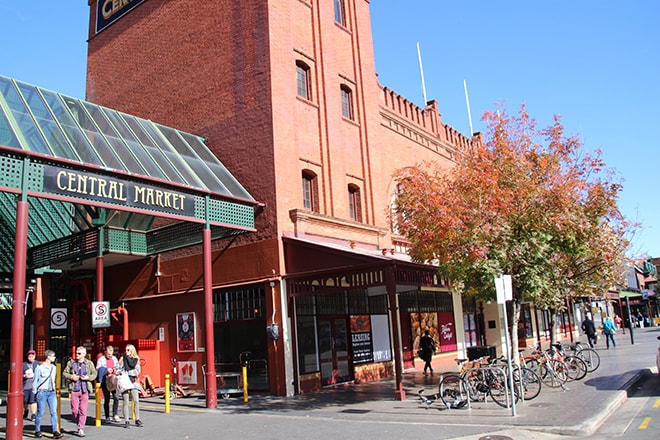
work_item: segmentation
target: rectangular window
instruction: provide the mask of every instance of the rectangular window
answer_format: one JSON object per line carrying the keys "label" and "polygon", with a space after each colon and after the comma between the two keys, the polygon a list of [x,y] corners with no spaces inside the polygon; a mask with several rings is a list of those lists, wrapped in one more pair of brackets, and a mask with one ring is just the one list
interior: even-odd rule
{"label": "rectangular window", "polygon": [[352,93],[351,89],[345,86],[341,86],[341,91],[342,116],[353,121],[354,117],[352,97]]}
{"label": "rectangular window", "polygon": [[214,322],[219,322],[248,319],[263,318],[265,313],[265,291],[263,286],[255,286],[229,291],[213,291]]}
{"label": "rectangular window", "polygon": [[309,100],[311,100],[310,75],[310,68],[301,62],[297,62],[296,65],[297,87],[297,94],[302,98]]}
{"label": "rectangular window", "polygon": [[346,21],[344,0],[334,0],[334,9],[335,19],[336,23],[337,23],[343,26],[346,26]]}
{"label": "rectangular window", "polygon": [[303,176],[303,205],[305,209],[313,210],[313,198],[312,179],[307,176]]}
{"label": "rectangular window", "polygon": [[349,185],[348,189],[349,215],[351,220],[358,221],[362,221],[361,214],[361,205],[360,192],[358,187],[353,185]]}

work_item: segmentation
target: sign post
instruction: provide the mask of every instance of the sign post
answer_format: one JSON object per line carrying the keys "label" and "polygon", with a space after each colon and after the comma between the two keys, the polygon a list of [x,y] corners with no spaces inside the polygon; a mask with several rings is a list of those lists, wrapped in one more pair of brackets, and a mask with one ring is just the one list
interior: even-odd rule
{"label": "sign post", "polygon": [[512,284],[510,275],[501,275],[494,279],[496,289],[497,303],[502,305],[505,339],[506,355],[508,370],[508,376],[512,412],[512,416],[516,416],[515,397],[515,393],[512,369],[511,358],[510,336],[508,329],[508,320],[506,306],[506,300],[512,300]]}

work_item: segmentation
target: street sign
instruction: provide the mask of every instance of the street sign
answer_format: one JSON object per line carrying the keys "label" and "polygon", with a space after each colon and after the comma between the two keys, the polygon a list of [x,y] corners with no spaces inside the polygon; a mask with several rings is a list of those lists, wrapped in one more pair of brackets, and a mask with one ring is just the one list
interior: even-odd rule
{"label": "street sign", "polygon": [[92,328],[106,328],[111,326],[110,319],[110,303],[106,301],[102,301],[98,302],[94,301],[96,302],[92,302]]}
{"label": "street sign", "polygon": [[501,275],[501,276],[494,278],[496,290],[497,302],[499,304],[504,304],[508,300],[512,300],[512,283],[510,275]]}
{"label": "street sign", "polygon": [[68,308],[52,308],[50,315],[50,329],[66,329],[68,321]]}

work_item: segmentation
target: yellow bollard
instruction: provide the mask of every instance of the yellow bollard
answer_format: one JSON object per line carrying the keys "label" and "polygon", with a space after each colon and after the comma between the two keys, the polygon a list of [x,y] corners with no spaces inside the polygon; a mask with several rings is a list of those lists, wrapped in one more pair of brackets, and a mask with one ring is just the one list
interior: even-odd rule
{"label": "yellow bollard", "polygon": [[56,365],[56,390],[57,412],[57,416],[58,420],[57,431],[61,433],[61,380],[62,366],[59,362]]}
{"label": "yellow bollard", "polygon": [[243,392],[244,402],[247,403],[248,401],[248,390],[247,369],[247,365],[243,365],[242,368],[242,372]]}
{"label": "yellow bollard", "polygon": [[95,399],[96,415],[95,426],[101,426],[101,384],[97,382],[95,385]]}
{"label": "yellow bollard", "polygon": [[170,376],[169,374],[165,374],[165,413],[170,413]]}

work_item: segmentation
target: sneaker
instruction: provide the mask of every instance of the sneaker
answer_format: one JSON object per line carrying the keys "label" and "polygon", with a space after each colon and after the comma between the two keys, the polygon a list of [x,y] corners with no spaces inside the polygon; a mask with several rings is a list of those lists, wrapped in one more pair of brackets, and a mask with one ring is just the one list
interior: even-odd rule
{"label": "sneaker", "polygon": [[34,416],[36,415],[32,414],[29,419],[31,422],[34,422],[36,417]]}
{"label": "sneaker", "polygon": [[109,424],[113,422],[113,419],[111,417],[107,417],[105,420],[106,423]]}
{"label": "sneaker", "polygon": [[130,424],[127,420],[124,425],[124,428],[128,429],[130,426]]}
{"label": "sneaker", "polygon": [[42,437],[42,433],[38,431],[36,432],[35,433],[35,438],[40,438]]}
{"label": "sneaker", "polygon": [[136,426],[139,427],[143,427],[143,422],[139,419],[138,418],[135,422]]}
{"label": "sneaker", "polygon": [[118,415],[114,415],[113,418],[114,421],[116,422],[120,422],[120,417]]}
{"label": "sneaker", "polygon": [[29,410],[25,409],[23,414],[23,418],[28,418],[28,411]]}
{"label": "sneaker", "polygon": [[78,432],[78,436],[81,437],[85,437],[85,433],[83,429],[79,429]]}
{"label": "sneaker", "polygon": [[63,436],[59,431],[55,431],[54,433],[53,431],[53,438],[58,439],[62,438]]}

